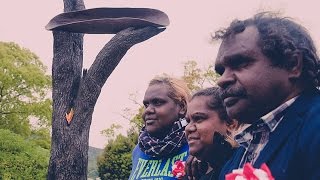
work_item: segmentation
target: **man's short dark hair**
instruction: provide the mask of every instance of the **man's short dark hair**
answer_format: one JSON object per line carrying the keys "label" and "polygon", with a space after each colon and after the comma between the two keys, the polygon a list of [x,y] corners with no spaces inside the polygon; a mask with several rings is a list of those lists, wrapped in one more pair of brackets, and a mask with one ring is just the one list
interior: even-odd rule
{"label": "man's short dark hair", "polygon": [[276,13],[270,12],[263,12],[257,14],[252,18],[241,21],[239,20],[234,20],[228,28],[217,31],[213,37],[214,40],[223,40],[228,37],[244,31],[249,26],[255,26],[258,30],[260,38],[258,42],[263,54],[271,60],[273,65],[283,68],[290,67],[289,58],[296,53],[301,53],[303,61],[303,67],[301,77],[306,84],[307,87],[320,87],[320,66],[319,59],[315,45],[307,30],[302,26],[293,21],[291,18],[281,17]]}

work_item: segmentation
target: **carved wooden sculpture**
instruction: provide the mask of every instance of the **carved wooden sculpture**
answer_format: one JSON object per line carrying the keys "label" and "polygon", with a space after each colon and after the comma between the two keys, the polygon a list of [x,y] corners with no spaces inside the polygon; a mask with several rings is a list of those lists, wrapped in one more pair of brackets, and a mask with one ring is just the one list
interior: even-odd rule
{"label": "carved wooden sculpture", "polygon": [[[114,36],[101,50],[90,68],[82,72],[83,60],[83,38],[84,34],[59,31],[53,31],[54,41],[53,51],[54,51],[52,67],[53,89],[52,93],[53,103],[52,136],[51,156],[48,171],[48,179],[82,180],[87,179],[88,149],[89,133],[93,111],[102,87],[112,72],[129,49],[134,45],[148,39],[164,30],[152,26],[138,29],[129,28],[121,31]],[[67,12],[86,9],[83,0],[64,0],[64,12]]]}

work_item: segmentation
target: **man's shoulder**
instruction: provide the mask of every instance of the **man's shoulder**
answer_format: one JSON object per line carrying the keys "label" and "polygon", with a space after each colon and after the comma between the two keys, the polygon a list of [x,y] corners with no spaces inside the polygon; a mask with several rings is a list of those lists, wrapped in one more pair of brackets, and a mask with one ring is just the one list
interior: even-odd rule
{"label": "man's shoulder", "polygon": [[309,104],[310,102],[313,106],[312,107],[320,109],[320,92],[317,88],[317,90],[312,91],[314,92],[307,93],[307,96],[311,97],[309,99]]}
{"label": "man's shoulder", "polygon": [[245,151],[245,147],[244,149],[241,145],[234,150],[234,151],[233,155],[231,157],[225,164],[222,168],[220,172],[219,177],[220,180],[224,180],[225,179],[225,175],[231,172],[232,172],[233,169],[238,169],[238,166],[240,162],[242,156]]}
{"label": "man's shoulder", "polygon": [[320,93],[318,90],[306,95],[308,97],[304,99],[301,101],[305,101],[305,104],[303,104],[307,107],[305,112],[302,114],[301,114],[304,119],[306,119],[305,122],[305,123],[310,124],[310,123],[315,124],[320,124]]}
{"label": "man's shoulder", "polygon": [[304,113],[299,114],[302,121],[300,133],[299,137],[300,141],[299,141],[302,146],[308,146],[312,144],[316,144],[320,145],[320,134],[318,133],[320,128],[320,94],[318,90],[308,96],[310,97],[306,99],[306,103],[305,105],[307,106],[306,111],[302,112]]}
{"label": "man's shoulder", "polygon": [[309,91],[302,93],[292,105],[291,106],[293,107],[288,109],[292,109],[291,113],[296,114],[294,113],[298,112],[299,116],[305,119],[306,118],[311,118],[315,116],[318,117],[320,117],[320,91],[318,90],[312,90],[314,91]]}

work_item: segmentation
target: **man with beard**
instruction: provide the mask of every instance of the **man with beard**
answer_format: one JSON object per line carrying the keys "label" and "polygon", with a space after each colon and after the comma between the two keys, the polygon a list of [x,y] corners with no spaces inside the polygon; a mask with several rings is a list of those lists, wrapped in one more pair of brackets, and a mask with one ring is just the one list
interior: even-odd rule
{"label": "man with beard", "polygon": [[220,179],[224,179],[226,174],[235,169],[242,168],[245,163],[250,163],[256,168],[260,168],[261,164],[266,163],[270,169],[275,179],[320,179],[320,125],[320,94],[318,89],[320,77],[319,61],[313,41],[305,28],[288,18],[283,18],[271,13],[259,13],[252,18],[242,21],[234,20],[228,28],[216,32],[214,39],[221,39],[222,43],[219,50],[215,65],[216,72],[222,76],[217,81],[223,92],[222,96],[229,117],[238,120],[240,124],[244,124],[234,139],[241,145],[232,158],[224,167],[220,175]]}

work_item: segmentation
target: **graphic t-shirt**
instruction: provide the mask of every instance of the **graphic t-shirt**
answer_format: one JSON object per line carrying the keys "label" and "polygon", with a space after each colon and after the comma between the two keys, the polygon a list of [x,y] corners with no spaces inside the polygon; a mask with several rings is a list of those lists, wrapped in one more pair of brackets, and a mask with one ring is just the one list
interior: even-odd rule
{"label": "graphic t-shirt", "polygon": [[185,144],[185,145],[181,147],[179,151],[171,156],[166,158],[162,158],[162,159],[150,157],[140,150],[139,146],[137,145],[134,149],[132,155],[132,168],[129,180],[171,180],[175,179],[172,174],[172,167],[177,160],[187,161],[186,160],[189,154],[188,153],[189,148],[187,144]]}

